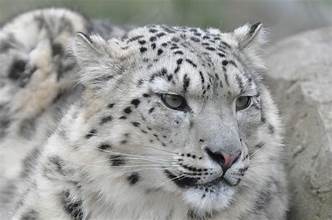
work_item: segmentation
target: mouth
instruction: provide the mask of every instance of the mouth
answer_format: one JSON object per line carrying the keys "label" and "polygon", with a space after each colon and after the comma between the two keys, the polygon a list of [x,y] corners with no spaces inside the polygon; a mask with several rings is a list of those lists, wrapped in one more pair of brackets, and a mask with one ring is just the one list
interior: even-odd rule
{"label": "mouth", "polygon": [[234,186],[238,185],[239,181],[235,183],[236,184],[230,182],[222,175],[216,178],[211,181],[204,183],[198,183],[199,179],[198,177],[184,177],[178,176],[169,171],[170,170],[165,169],[164,171],[167,177],[175,183],[178,187],[183,188],[200,187],[204,187],[209,188],[223,183],[229,186]]}

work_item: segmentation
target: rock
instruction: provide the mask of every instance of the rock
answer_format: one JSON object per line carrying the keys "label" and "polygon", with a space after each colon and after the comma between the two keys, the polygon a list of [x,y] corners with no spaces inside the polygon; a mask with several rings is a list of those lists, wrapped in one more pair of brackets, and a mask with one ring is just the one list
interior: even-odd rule
{"label": "rock", "polygon": [[287,168],[289,176],[289,187],[291,195],[289,219],[294,220],[332,220],[332,28],[325,28],[307,32],[291,37],[279,42],[267,49],[267,65],[269,69],[265,79],[272,91],[274,98],[280,109],[284,124],[286,128],[285,133],[285,140],[287,155]]}

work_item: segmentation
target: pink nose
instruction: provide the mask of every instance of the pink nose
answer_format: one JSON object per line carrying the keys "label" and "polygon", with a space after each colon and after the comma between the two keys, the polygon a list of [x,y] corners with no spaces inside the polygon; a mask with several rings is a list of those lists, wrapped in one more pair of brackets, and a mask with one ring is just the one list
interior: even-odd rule
{"label": "pink nose", "polygon": [[233,154],[227,154],[220,151],[216,152],[212,152],[209,148],[204,149],[209,156],[209,157],[220,165],[224,171],[228,169],[240,158],[241,152],[242,151],[239,151]]}
{"label": "pink nose", "polygon": [[235,155],[222,154],[224,158],[224,162],[223,166],[228,169],[229,168],[236,162],[240,155],[240,153],[239,153]]}

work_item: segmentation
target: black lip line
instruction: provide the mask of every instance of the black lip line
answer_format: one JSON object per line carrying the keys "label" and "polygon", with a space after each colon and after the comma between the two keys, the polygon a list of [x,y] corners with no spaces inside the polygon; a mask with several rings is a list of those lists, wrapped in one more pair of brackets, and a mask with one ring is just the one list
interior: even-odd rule
{"label": "black lip line", "polygon": [[165,169],[164,171],[167,177],[172,180],[175,184],[181,188],[186,188],[203,186],[207,187],[212,186],[222,181],[227,184],[230,185],[231,185],[225,178],[224,180],[224,175],[221,176],[207,183],[201,184],[197,184],[198,179],[197,178],[187,177],[179,177],[170,172],[169,170]]}
{"label": "black lip line", "polygon": [[186,177],[179,177],[170,172],[169,170],[165,169],[164,171],[167,177],[172,180],[175,184],[181,188],[187,188],[192,187],[198,185],[196,184],[198,180],[196,178]]}

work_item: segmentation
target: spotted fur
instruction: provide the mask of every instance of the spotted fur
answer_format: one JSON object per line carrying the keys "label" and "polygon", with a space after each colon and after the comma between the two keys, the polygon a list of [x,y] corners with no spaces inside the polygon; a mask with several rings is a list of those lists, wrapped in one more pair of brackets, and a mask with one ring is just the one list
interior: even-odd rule
{"label": "spotted fur", "polygon": [[[264,32],[261,24],[245,25],[229,33],[223,33],[216,29],[208,29],[154,25],[136,28],[126,33],[107,22],[91,21],[75,12],[64,9],[43,9],[22,14],[5,24],[0,32],[0,219],[64,219],[68,220],[99,219],[137,219],[240,220],[283,220],[287,209],[287,196],[285,176],[282,161],[283,147],[278,113],[267,89],[261,79],[265,68],[259,55],[264,38]],[[246,108],[237,107],[239,97],[251,97]],[[175,95],[180,98],[181,104],[175,107],[166,101]]]}

